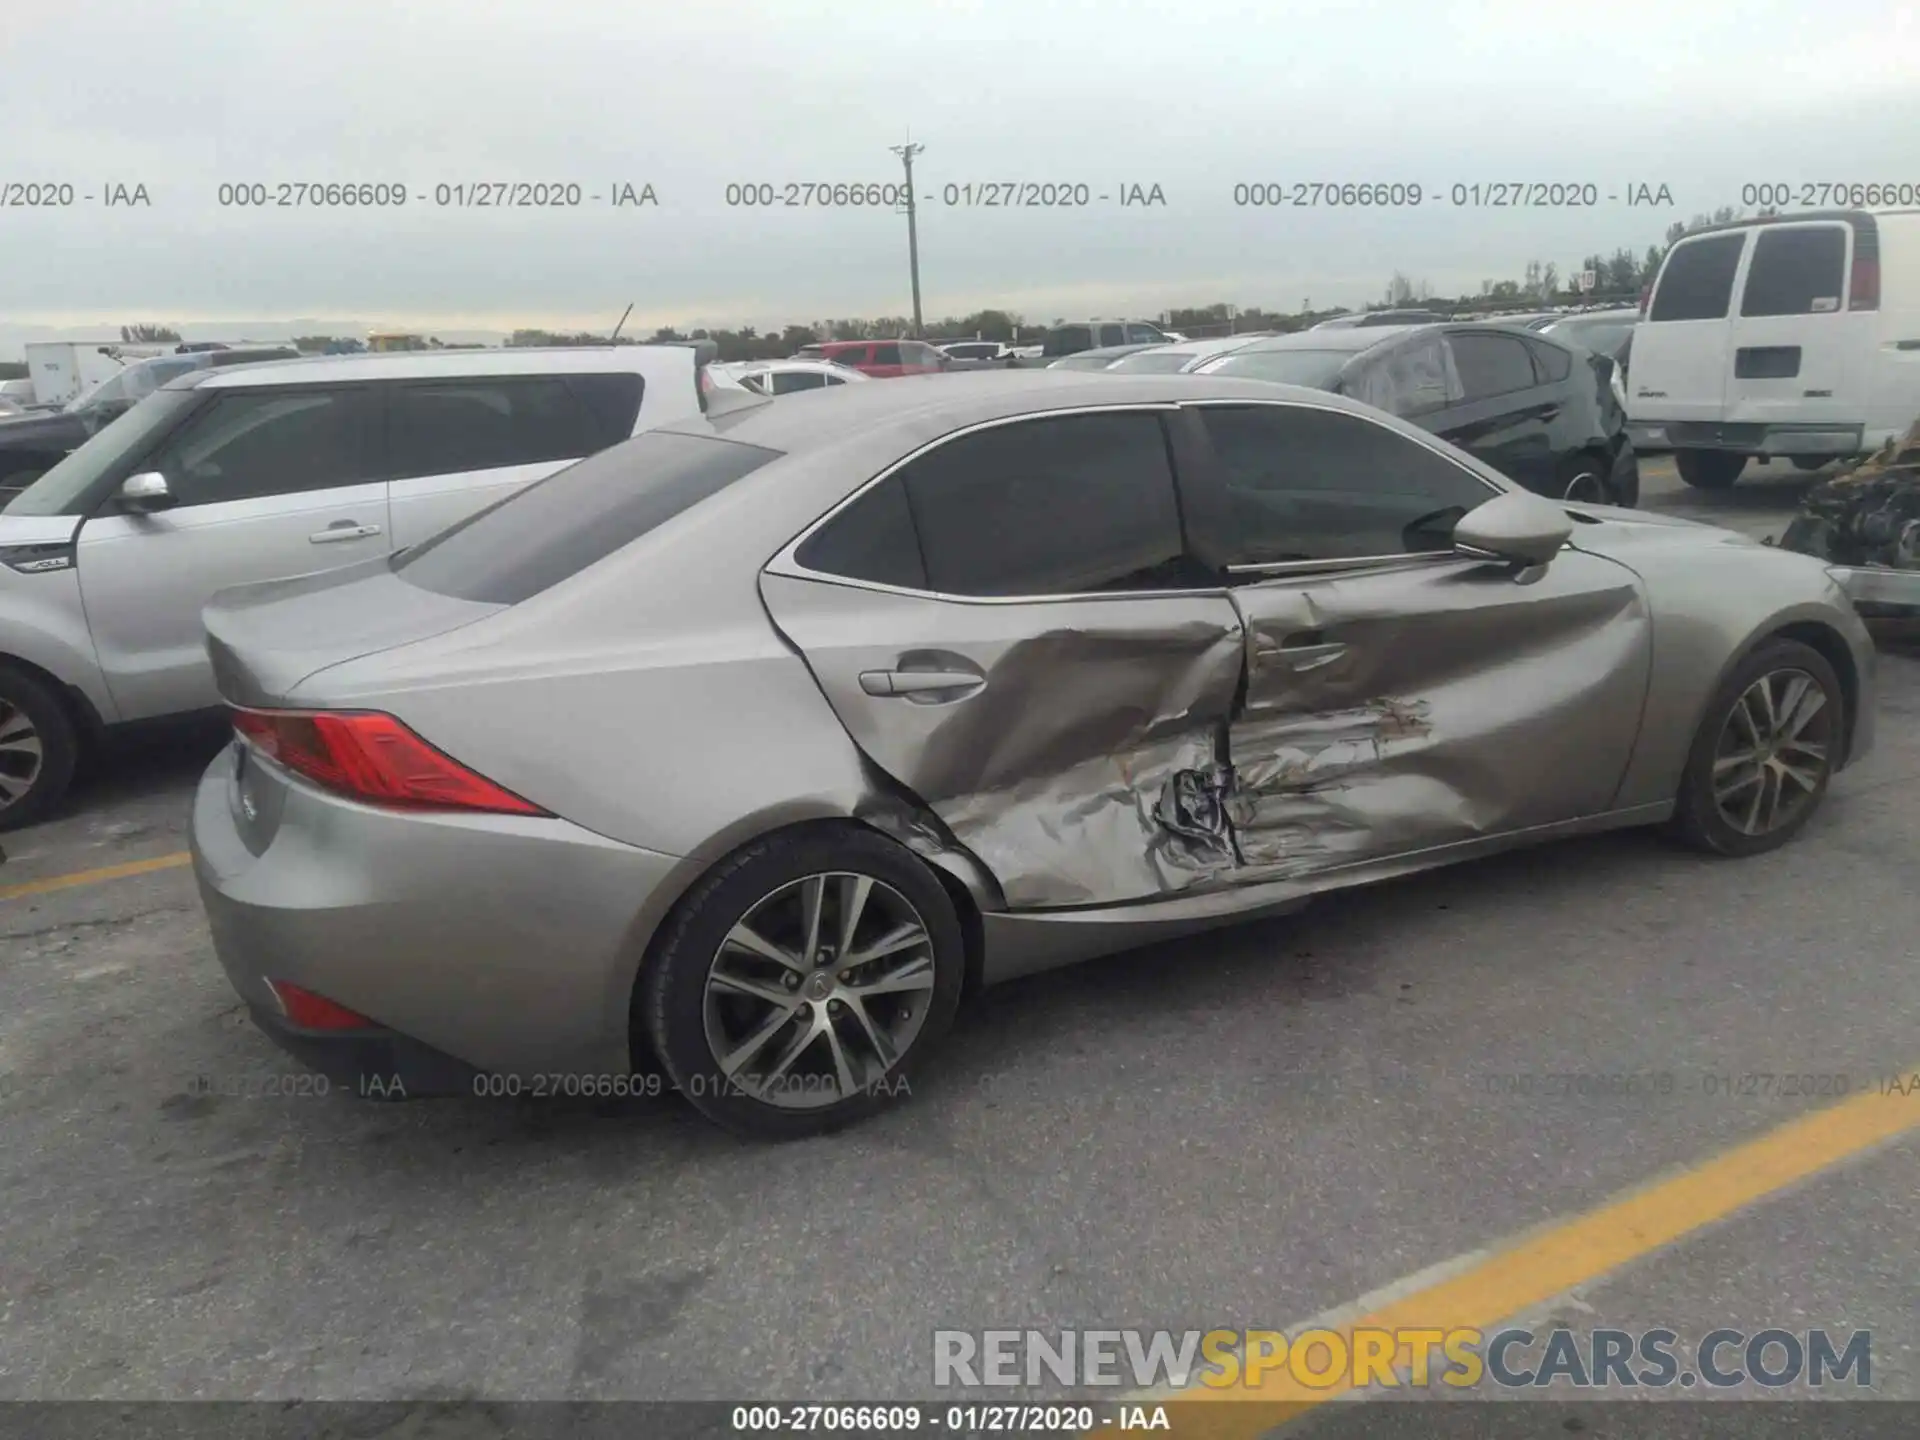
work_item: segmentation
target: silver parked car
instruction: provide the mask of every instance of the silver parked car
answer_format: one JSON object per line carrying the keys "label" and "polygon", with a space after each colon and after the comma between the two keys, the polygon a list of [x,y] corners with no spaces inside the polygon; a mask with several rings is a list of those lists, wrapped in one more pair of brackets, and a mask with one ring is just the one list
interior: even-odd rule
{"label": "silver parked car", "polygon": [[534,1075],[559,1092],[629,1093],[660,1073],[711,1118],[741,1131],[780,1137],[830,1128],[901,1095],[970,987],[1306,901],[1321,892],[1575,833],[1663,822],[1708,851],[1752,855],[1793,836],[1872,734],[1872,652],[1861,622],[1820,563],[1687,522],[1541,499],[1412,425],[1324,391],[1215,377],[1043,371],[951,376],[939,383],[845,386],[671,424],[568,468],[404,554],[216,596],[205,615],[214,667],[238,734],[197,790],[191,845],[220,963],[264,1030],[333,1074],[492,1094]]}
{"label": "silver parked car", "polygon": [[39,820],[62,798],[83,745],[132,723],[218,707],[200,624],[200,608],[221,587],[340,566],[416,544],[536,479],[658,423],[700,413],[723,388],[746,400],[749,392],[708,372],[692,346],[637,345],[602,348],[468,350],[352,356],[197,370],[152,391],[95,433],[0,509],[0,830]]}

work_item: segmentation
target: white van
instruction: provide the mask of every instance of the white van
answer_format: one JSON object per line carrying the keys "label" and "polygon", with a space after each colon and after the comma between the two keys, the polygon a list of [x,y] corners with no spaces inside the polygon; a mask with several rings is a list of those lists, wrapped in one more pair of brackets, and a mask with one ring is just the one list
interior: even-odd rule
{"label": "white van", "polygon": [[1636,450],[1672,449],[1682,478],[1692,486],[1719,490],[1735,483],[1749,457],[1784,458],[1809,471],[1832,460],[1869,453],[1920,418],[1920,210],[1807,211],[1700,228],[1676,243],[1666,256],[1633,339],[1629,381],[1629,435]]}

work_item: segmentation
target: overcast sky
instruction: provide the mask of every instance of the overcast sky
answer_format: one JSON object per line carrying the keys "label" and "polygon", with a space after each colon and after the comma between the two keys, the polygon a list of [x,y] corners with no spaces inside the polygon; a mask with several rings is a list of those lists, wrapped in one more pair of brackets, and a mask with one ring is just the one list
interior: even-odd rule
{"label": "overcast sky", "polygon": [[[64,182],[99,197],[111,183],[146,186],[150,208],[0,209],[0,327],[342,315],[400,328],[608,327],[631,300],[635,326],[785,322],[909,311],[906,220],[890,210],[729,209],[729,182],[897,181],[892,145],[916,140],[924,310],[930,318],[998,304],[1042,323],[1066,314],[1141,314],[1219,300],[1287,308],[1378,299],[1396,269],[1445,293],[1625,244],[1643,252],[1672,220],[1740,201],[1743,183],[1920,182],[1920,17],[1900,0],[1618,0],[1599,6],[1432,0],[1085,0],[195,0],[0,0],[0,182]],[[579,183],[585,196],[652,183],[659,206],[503,211],[436,207],[436,186],[519,180]],[[1430,197],[1418,210],[1238,209],[1233,186],[1250,181],[1412,182]],[[411,197],[400,210],[231,209],[217,203],[222,182],[399,181]],[[945,187],[1004,180],[1079,183],[1115,199],[1065,211],[949,207]],[[1574,210],[1453,208],[1450,187],[1511,179],[1595,184],[1601,204]],[[1673,207],[1628,207],[1630,185],[1669,186]],[[1119,192],[1159,184],[1165,206],[1121,208]]]}

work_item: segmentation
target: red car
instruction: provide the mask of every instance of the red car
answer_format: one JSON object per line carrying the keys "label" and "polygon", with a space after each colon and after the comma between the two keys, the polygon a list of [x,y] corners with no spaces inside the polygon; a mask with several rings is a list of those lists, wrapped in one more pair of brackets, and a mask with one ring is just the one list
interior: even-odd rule
{"label": "red car", "polygon": [[937,373],[950,367],[947,358],[931,345],[919,340],[862,340],[825,342],[803,346],[794,358],[829,361],[858,370],[874,378],[892,378],[909,375]]}

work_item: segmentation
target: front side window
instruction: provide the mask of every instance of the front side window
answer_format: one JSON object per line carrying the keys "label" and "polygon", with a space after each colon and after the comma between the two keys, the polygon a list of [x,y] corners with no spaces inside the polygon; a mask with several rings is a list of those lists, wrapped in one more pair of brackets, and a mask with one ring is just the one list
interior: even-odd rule
{"label": "front side window", "polygon": [[910,463],[899,473],[923,552],[928,589],[960,596],[1037,596],[1179,588],[1195,583],[1192,564],[1187,561],[1163,423],[1156,413],[1134,412],[1052,417],[999,425],[958,437]]}
{"label": "front side window", "polygon": [[1660,273],[1647,318],[1649,323],[1722,318],[1727,317],[1734,278],[1745,241],[1744,230],[1730,233],[1706,236],[1678,243],[1669,254]]}
{"label": "front side window", "polygon": [[1048,333],[1042,348],[1044,356],[1063,356],[1094,347],[1091,328],[1083,325],[1069,325],[1056,328]]}
{"label": "front side window", "polygon": [[1741,301],[1741,316],[1770,316],[1838,313],[1845,285],[1846,229],[1838,224],[1759,230]]}
{"label": "front side window", "polygon": [[1436,333],[1393,347],[1387,353],[1361,365],[1344,389],[1353,397],[1382,410],[1404,417],[1429,413],[1459,401],[1464,389],[1454,366],[1453,355],[1444,337]]}
{"label": "front side window", "polygon": [[222,394],[162,446],[150,466],[165,475],[180,506],[195,506],[353,485],[373,478],[373,437],[377,424],[378,400],[370,390],[305,386],[283,391],[235,391]]}
{"label": "front side window", "polygon": [[106,488],[158,439],[201,401],[200,392],[193,390],[162,390],[120,414],[6,504],[4,513],[20,515],[72,515],[88,513]]}
{"label": "front side window", "polygon": [[1099,330],[1098,346],[1104,347],[1120,345],[1126,343],[1126,331],[1124,326],[1118,325],[1102,325]]}
{"label": "front side window", "polygon": [[1119,343],[1165,343],[1166,336],[1156,328],[1145,324],[1129,324],[1126,328],[1125,340]]}
{"label": "front side window", "polygon": [[872,363],[876,365],[896,366],[902,364],[901,347],[897,344],[882,344],[875,347]]}
{"label": "front side window", "polygon": [[609,427],[560,376],[516,378],[479,378],[395,386],[390,389],[389,446],[393,477],[440,475],[559,460],[577,459],[611,442]]}
{"label": "front side window", "polygon": [[1207,406],[1200,409],[1221,467],[1228,502],[1224,548],[1229,564],[1257,565],[1310,560],[1353,559],[1447,550],[1458,518],[1500,493],[1463,467],[1417,441],[1359,415],[1295,405]]}
{"label": "front side window", "polygon": [[1556,383],[1566,380],[1571,373],[1572,355],[1566,348],[1541,341],[1527,341],[1527,346],[1533,358],[1538,378],[1541,383]]}

